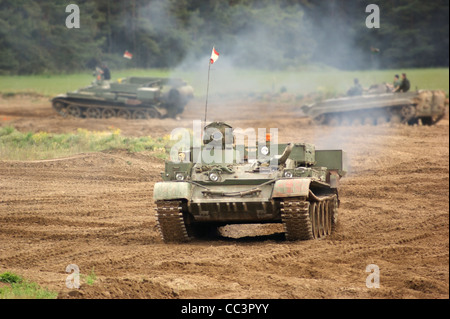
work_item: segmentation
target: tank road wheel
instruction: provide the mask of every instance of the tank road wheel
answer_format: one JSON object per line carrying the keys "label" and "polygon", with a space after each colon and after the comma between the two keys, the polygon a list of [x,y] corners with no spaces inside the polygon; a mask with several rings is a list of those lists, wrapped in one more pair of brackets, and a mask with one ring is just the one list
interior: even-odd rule
{"label": "tank road wheel", "polygon": [[91,118],[101,118],[102,114],[100,109],[98,108],[93,107],[89,107],[86,111],[86,117]]}
{"label": "tank road wheel", "polygon": [[318,227],[317,228],[318,237],[314,238],[324,238],[332,234],[335,230],[337,222],[337,208],[338,204],[336,195],[327,199],[317,203],[317,215],[319,215],[315,217]]}
{"label": "tank road wheel", "polygon": [[66,110],[65,112],[66,104],[61,101],[54,101],[52,104],[52,106],[56,112],[60,114],[61,116],[66,117],[67,115]]}
{"label": "tank road wheel", "polygon": [[342,118],[341,125],[344,126],[351,126],[352,122],[351,118],[347,116],[345,116]]}
{"label": "tank road wheel", "polygon": [[334,232],[336,228],[338,220],[338,202],[337,197],[334,197],[333,199],[329,201],[329,212],[331,223],[331,232]]}
{"label": "tank road wheel", "polygon": [[339,126],[341,124],[341,120],[340,116],[336,115],[332,116],[328,119],[328,124],[331,126]]}
{"label": "tank road wheel", "polygon": [[324,206],[325,214],[325,231],[327,236],[331,235],[332,231],[332,225],[330,207],[330,202],[332,201],[327,201]]}
{"label": "tank road wheel", "polygon": [[160,113],[155,109],[151,108],[147,110],[147,112],[150,118],[159,118],[161,117]]}
{"label": "tank road wheel", "polygon": [[377,125],[383,125],[387,123],[388,122],[386,116],[382,115],[381,115],[377,117],[376,122]]}
{"label": "tank road wheel", "polygon": [[319,238],[323,238],[326,237],[326,233],[325,226],[326,222],[325,213],[325,201],[323,201],[318,203],[319,209],[318,207],[319,213]]}
{"label": "tank road wheel", "polygon": [[102,118],[108,119],[116,116],[116,113],[114,109],[104,109],[102,112]]}
{"label": "tank road wheel", "polygon": [[322,206],[320,202],[317,202],[316,205],[316,214],[317,232],[317,238],[321,238],[323,237],[322,230],[323,229],[322,224],[322,217],[321,210]]}
{"label": "tank road wheel", "polygon": [[69,105],[67,108],[67,114],[73,117],[81,117],[81,111],[80,107],[79,107],[75,105]]}
{"label": "tank road wheel", "polygon": [[311,229],[312,234],[312,238],[315,239],[319,238],[319,223],[318,216],[319,218],[318,210],[318,206],[317,202],[311,202],[310,205],[309,214],[312,225],[312,231]]}
{"label": "tank road wheel", "polygon": [[363,122],[363,119],[357,116],[356,117],[352,119],[352,126],[357,127],[361,126]]}
{"label": "tank road wheel", "polygon": [[326,119],[324,115],[322,114],[318,116],[313,119],[313,123],[316,125],[323,125],[326,121]]}
{"label": "tank road wheel", "polygon": [[363,125],[374,125],[374,121],[373,116],[372,118],[369,114],[369,116],[365,116],[363,120]]}
{"label": "tank road wheel", "polygon": [[117,117],[124,119],[129,119],[131,118],[131,114],[130,111],[126,110],[119,110],[117,113]]}
{"label": "tank road wheel", "polygon": [[137,110],[133,112],[132,118],[135,119],[147,119],[147,115],[146,111],[142,110]]}
{"label": "tank road wheel", "polygon": [[401,122],[401,116],[398,114],[392,114],[390,118],[390,123],[396,125],[396,124],[400,124]]}
{"label": "tank road wheel", "polygon": [[169,243],[171,242],[176,243],[185,242],[189,241],[189,237],[187,232],[184,218],[183,214],[182,201],[157,201],[156,216],[157,220],[157,224],[162,238],[164,242]]}

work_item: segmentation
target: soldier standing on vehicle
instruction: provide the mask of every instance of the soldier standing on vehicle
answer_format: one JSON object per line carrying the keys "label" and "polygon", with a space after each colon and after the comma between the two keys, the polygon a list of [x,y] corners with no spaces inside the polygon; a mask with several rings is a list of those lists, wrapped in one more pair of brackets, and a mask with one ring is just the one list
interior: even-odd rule
{"label": "soldier standing on vehicle", "polygon": [[102,72],[103,72],[102,76],[103,80],[103,85],[109,86],[109,83],[111,78],[111,74],[109,69],[106,64],[107,63],[103,63],[101,67]]}
{"label": "soldier standing on vehicle", "polygon": [[394,92],[408,92],[410,88],[410,83],[405,73],[402,73],[402,80],[400,85],[396,90],[395,88]]}
{"label": "soldier standing on vehicle", "polygon": [[354,80],[354,86],[347,91],[347,95],[350,96],[355,96],[362,95],[363,91],[363,89],[359,82],[359,81],[356,77]]}
{"label": "soldier standing on vehicle", "polygon": [[110,84],[111,74],[109,69],[106,64],[107,63],[102,63],[101,66],[97,66],[95,72],[92,74],[94,75],[96,79],[95,84],[104,87],[104,88],[108,88]]}
{"label": "soldier standing on vehicle", "polygon": [[103,79],[109,81],[111,78],[110,70],[109,69],[106,64],[107,63],[103,63],[101,68],[103,72]]}

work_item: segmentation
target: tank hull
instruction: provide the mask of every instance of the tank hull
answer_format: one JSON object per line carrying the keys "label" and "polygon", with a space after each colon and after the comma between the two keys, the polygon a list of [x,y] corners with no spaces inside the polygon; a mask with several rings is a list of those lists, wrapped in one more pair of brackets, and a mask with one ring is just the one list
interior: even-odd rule
{"label": "tank hull", "polygon": [[230,185],[215,185],[201,186],[185,182],[162,182],[155,184],[154,197],[156,201],[173,200],[180,200],[186,204],[185,211],[190,214],[194,222],[213,222],[217,224],[278,222],[282,222],[281,209],[281,201],[293,198],[301,198],[313,201],[317,201],[319,197],[311,195],[317,193],[322,197],[332,196],[337,194],[336,190],[332,188],[330,184],[325,183],[313,182],[307,177],[302,179],[288,179],[268,180],[259,185],[244,185],[240,184]]}
{"label": "tank hull", "polygon": [[99,99],[84,99],[77,97],[70,97],[65,95],[63,96],[59,96],[52,99],[52,107],[58,114],[64,117],[68,116],[82,118],[101,118],[106,119],[116,117],[126,119],[136,119],[159,118],[165,117],[168,113],[167,109],[157,104],[152,105],[148,104],[132,105],[134,104],[125,104],[121,102],[107,101]]}
{"label": "tank hull", "polygon": [[212,165],[200,162],[166,162],[165,171],[162,175],[164,181],[154,184],[153,197],[157,205],[156,214],[161,235],[165,242],[182,242],[207,234],[214,234],[220,226],[231,224],[264,223],[280,223],[284,225],[286,240],[303,240],[323,238],[331,234],[335,227],[339,202],[337,191],[339,179],[346,174],[345,153],[339,150],[316,150],[312,144],[277,144],[273,149],[278,149],[279,162],[273,166],[260,166],[261,162],[270,163],[262,157],[258,163],[236,162],[232,164],[218,163]]}
{"label": "tank hull", "polygon": [[338,125],[367,124],[378,125],[386,123],[402,123],[411,125],[420,123],[426,125],[433,125],[440,121],[445,115],[448,110],[448,101],[446,98],[445,92],[437,90],[432,91],[428,90],[416,91],[418,92],[395,93],[371,94],[353,97],[346,97],[326,100],[318,103],[302,107],[303,112],[314,121],[314,123],[322,125]]}
{"label": "tank hull", "polygon": [[110,84],[96,83],[81,89],[56,96],[52,100],[52,106],[55,111],[62,116],[69,116],[83,118],[106,118],[117,117],[127,119],[163,118],[168,117],[174,118],[179,114],[183,112],[185,106],[193,96],[193,90],[191,86],[187,85],[181,80],[174,80],[155,78],[145,78],[131,77]]}

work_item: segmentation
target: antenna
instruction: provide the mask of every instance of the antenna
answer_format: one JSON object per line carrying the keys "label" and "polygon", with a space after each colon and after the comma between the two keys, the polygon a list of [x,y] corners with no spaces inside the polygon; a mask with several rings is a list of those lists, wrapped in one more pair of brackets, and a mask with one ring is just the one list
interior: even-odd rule
{"label": "antenna", "polygon": [[218,59],[219,55],[220,54],[216,51],[214,45],[213,47],[211,57],[209,61],[208,70],[207,88],[206,95],[205,112],[205,116],[204,121],[206,126],[207,114],[207,110],[209,91],[210,73],[211,65]]}
{"label": "antenna", "polygon": [[210,73],[211,64],[211,60],[210,60],[208,68],[208,72],[207,85],[206,97],[205,110],[204,122],[206,126],[207,114],[207,109],[208,101],[209,89]]}

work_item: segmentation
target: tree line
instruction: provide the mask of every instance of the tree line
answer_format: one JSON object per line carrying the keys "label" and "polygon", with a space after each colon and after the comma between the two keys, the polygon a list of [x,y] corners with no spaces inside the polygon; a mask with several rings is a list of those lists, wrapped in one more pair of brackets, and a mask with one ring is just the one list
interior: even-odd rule
{"label": "tree line", "polygon": [[[227,62],[236,67],[249,67],[273,69],[300,68],[310,65],[328,66],[346,70],[381,68],[433,67],[449,67],[449,0],[422,1],[418,0],[379,0],[375,2],[380,7],[380,28],[368,28],[365,23],[368,14],[365,9],[374,0],[216,0],[212,1],[196,0],[131,0],[125,1],[99,0],[0,0],[0,74],[33,74],[74,72],[92,68],[104,60],[112,68],[169,68],[194,66],[198,61],[207,59],[214,45]],[[80,28],[68,28],[65,22],[69,14],[65,10],[69,3],[78,5],[80,12]],[[124,59],[123,54],[127,50],[134,55],[132,59]]]}

